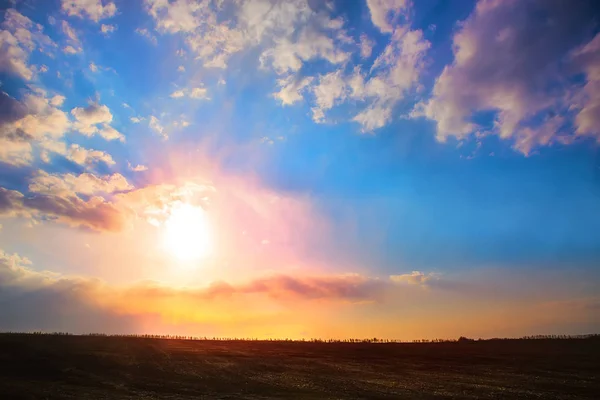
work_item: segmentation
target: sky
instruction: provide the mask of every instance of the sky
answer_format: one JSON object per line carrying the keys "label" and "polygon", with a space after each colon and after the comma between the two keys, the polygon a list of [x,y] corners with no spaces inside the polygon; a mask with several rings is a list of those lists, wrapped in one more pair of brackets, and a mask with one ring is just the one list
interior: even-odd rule
{"label": "sky", "polygon": [[600,332],[600,8],[596,1],[536,0],[422,1],[396,0],[15,0],[1,2],[0,43],[0,330],[170,334],[268,338],[390,338],[510,337],[534,334],[583,334]]}

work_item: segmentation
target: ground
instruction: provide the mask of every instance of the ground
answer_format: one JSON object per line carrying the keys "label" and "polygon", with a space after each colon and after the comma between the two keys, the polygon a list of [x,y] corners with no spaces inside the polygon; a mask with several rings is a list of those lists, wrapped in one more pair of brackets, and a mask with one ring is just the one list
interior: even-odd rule
{"label": "ground", "polygon": [[486,341],[458,343],[332,343],[167,340],[138,338],[0,334],[0,398],[6,399],[356,399],[598,399],[600,392],[600,341],[591,339]]}

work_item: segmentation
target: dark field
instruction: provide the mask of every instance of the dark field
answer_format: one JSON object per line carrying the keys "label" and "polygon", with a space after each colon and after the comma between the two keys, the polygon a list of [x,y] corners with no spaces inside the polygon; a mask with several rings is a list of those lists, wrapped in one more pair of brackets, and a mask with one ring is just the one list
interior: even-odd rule
{"label": "dark field", "polygon": [[468,399],[600,399],[600,344],[598,340],[520,340],[461,343],[399,344],[337,343],[192,341],[131,338],[28,335],[0,335],[0,399],[259,399],[274,398],[297,399],[434,399],[443,398]]}

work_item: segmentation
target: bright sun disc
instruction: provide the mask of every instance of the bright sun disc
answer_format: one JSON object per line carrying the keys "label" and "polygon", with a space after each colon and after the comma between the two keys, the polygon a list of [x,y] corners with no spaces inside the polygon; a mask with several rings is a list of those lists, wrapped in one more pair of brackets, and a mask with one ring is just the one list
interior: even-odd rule
{"label": "bright sun disc", "polygon": [[208,255],[211,249],[210,230],[206,214],[202,208],[186,204],[181,204],[173,209],[170,216],[165,223],[164,239],[166,248],[177,258],[182,261],[190,261],[199,259]]}

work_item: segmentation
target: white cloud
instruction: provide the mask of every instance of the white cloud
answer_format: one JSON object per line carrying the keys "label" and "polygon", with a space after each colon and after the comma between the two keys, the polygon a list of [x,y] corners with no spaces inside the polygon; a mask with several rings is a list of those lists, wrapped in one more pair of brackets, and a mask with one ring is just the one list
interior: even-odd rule
{"label": "white cloud", "polygon": [[[249,0],[241,2],[223,0],[216,8],[207,2],[198,2],[187,0],[179,0],[171,2],[160,0],[146,0],[146,9],[154,19],[158,32],[183,35],[190,50],[209,68],[225,68],[231,56],[243,50],[262,44],[268,47],[263,54],[262,59],[263,66],[267,61],[280,71],[297,71],[303,61],[320,58],[333,63],[340,63],[348,59],[348,54],[337,47],[335,41],[339,39],[340,44],[351,41],[342,29],[343,23],[341,19],[333,20],[325,16],[325,12],[318,12],[312,9],[306,0]],[[302,31],[299,36],[295,34]]]}
{"label": "white cloud", "polygon": [[148,169],[148,167],[144,165],[139,164],[135,166],[128,162],[128,169],[134,172],[140,172],[147,171]]}
{"label": "white cloud", "polygon": [[102,19],[109,18],[115,15],[117,11],[117,8],[114,2],[103,0],[62,0],[62,9],[68,16],[76,16],[82,18],[88,18],[95,22],[97,22]]}
{"label": "white cloud", "polygon": [[69,39],[72,42],[76,44],[80,44],[80,41],[75,31],[70,25],[67,21],[63,20],[62,23],[62,29],[65,34]]}
{"label": "white cloud", "polygon": [[368,58],[371,56],[373,48],[375,42],[367,37],[366,35],[362,34],[360,37],[360,56],[363,58]]}
{"label": "white cloud", "polygon": [[34,193],[59,196],[64,197],[73,197],[77,194],[89,195],[104,194],[109,194],[133,189],[133,186],[129,183],[125,177],[118,173],[115,173],[111,175],[99,176],[89,173],[84,173],[77,175],[68,173],[64,174],[51,174],[41,170],[38,170],[34,177],[30,180],[28,188],[30,192]]}
{"label": "white cloud", "polygon": [[350,53],[343,51],[336,43],[332,37],[309,26],[303,28],[299,36],[295,41],[288,38],[277,40],[275,46],[264,51],[261,55],[260,60],[263,67],[269,62],[276,72],[280,74],[298,71],[306,61],[317,59],[322,59],[327,61],[332,64],[339,64],[349,60]]}
{"label": "white cloud", "polygon": [[312,88],[316,104],[311,108],[314,122],[323,122],[326,116],[326,112],[334,106],[350,101],[357,102],[362,109],[351,119],[360,124],[363,132],[371,132],[388,124],[391,120],[393,109],[407,94],[418,87],[421,73],[424,68],[424,57],[430,46],[429,42],[424,39],[421,30],[411,30],[398,28],[393,33],[388,44],[374,62],[369,74],[363,73],[359,67],[355,67],[351,73],[345,75],[343,68],[320,76],[317,82]]}
{"label": "white cloud", "polygon": [[275,98],[280,100],[283,105],[290,105],[302,100],[303,98],[302,93],[313,80],[312,77],[299,78],[295,76],[291,75],[287,77],[277,80],[278,84],[281,88],[279,92],[275,92],[273,95]]}
{"label": "white cloud", "polygon": [[136,33],[148,39],[153,45],[157,45],[158,42],[156,36],[153,35],[148,29],[144,28],[139,28],[135,30]]}
{"label": "white cloud", "polygon": [[71,110],[71,113],[75,119],[74,128],[86,136],[91,136],[98,134],[106,140],[114,140],[125,141],[125,136],[109,125],[113,118],[109,108],[105,105],[101,105],[96,103],[93,103],[86,107],[77,107]]}
{"label": "white cloud", "polygon": [[87,149],[80,146],[76,144],[72,144],[66,153],[66,158],[80,165],[85,166],[93,165],[103,161],[108,166],[116,164],[111,155],[103,151],[91,149]]}
{"label": "white cloud", "polygon": [[10,140],[6,138],[0,137],[0,162],[19,167],[31,164],[33,160],[32,149],[30,142],[21,140],[17,141]]}
{"label": "white cloud", "polygon": [[180,65],[177,70],[179,72],[185,72],[185,67],[182,65]]}
{"label": "white cloud", "polygon": [[50,100],[49,104],[55,107],[59,107],[62,106],[66,98],[64,97],[66,96],[58,95],[54,95]]}
{"label": "white cloud", "polygon": [[112,33],[117,29],[116,25],[102,24],[100,30],[102,34],[107,35],[111,34]]}
{"label": "white cloud", "polygon": [[[336,102],[344,101],[348,94],[348,90],[347,85],[342,74],[342,69],[334,72],[320,76],[318,84],[313,87],[313,94],[314,92],[316,106],[313,110],[313,119],[316,122],[322,122],[324,115],[324,111],[332,108]],[[318,113],[314,111],[318,109]]]}
{"label": "white cloud", "polygon": [[375,104],[368,107],[362,111],[353,118],[353,121],[358,122],[362,126],[363,132],[368,133],[380,128],[386,125],[391,118],[392,107],[388,105]]}
{"label": "white cloud", "polygon": [[35,24],[28,18],[24,16],[15,10],[11,8],[4,12],[4,21],[1,25],[0,36],[0,72],[5,72],[9,74],[17,76],[25,80],[31,80],[34,76],[35,68],[29,66],[28,61],[30,54],[37,48],[41,50],[56,47],[55,43],[47,36],[42,33],[43,26]]}
{"label": "white cloud", "polygon": [[158,134],[162,136],[164,139],[168,139],[168,136],[164,128],[160,123],[160,122],[157,117],[156,117],[152,115],[149,119],[149,127]]}
{"label": "white cloud", "polygon": [[203,87],[195,87],[190,89],[181,89],[174,92],[169,96],[172,98],[181,98],[185,96],[194,99],[202,99],[209,100],[208,93],[207,89]]}
{"label": "white cloud", "polygon": [[25,94],[22,102],[16,102],[16,100],[9,98],[7,101],[11,103],[10,107],[14,107],[13,114],[14,118],[8,121],[0,121],[0,137],[17,138],[28,141],[35,140],[40,140],[45,137],[59,138],[66,132],[70,125],[69,119],[65,113],[57,108],[64,100],[63,96],[58,95],[49,100],[45,97],[45,93],[40,91]]}
{"label": "white cloud", "polygon": [[138,117],[130,117],[130,121],[137,124],[138,123],[140,123],[143,119],[144,121],[144,118]]}
{"label": "white cloud", "polygon": [[81,48],[74,48],[73,46],[69,45],[65,47],[64,47],[62,51],[66,54],[77,54],[81,52],[82,51]]}
{"label": "white cloud", "polygon": [[207,89],[202,87],[196,87],[191,89],[189,93],[189,97],[195,99],[209,99],[207,91]]}
{"label": "white cloud", "polygon": [[76,126],[78,130],[87,135],[93,135],[98,129],[95,125],[103,123],[110,123],[112,120],[112,114],[106,105],[102,105],[95,103],[93,103],[86,107],[77,107],[72,109],[71,113],[75,118],[77,122]]}
{"label": "white cloud", "polygon": [[89,67],[89,68],[92,72],[96,72],[98,71],[98,67],[94,62],[90,62]]}
{"label": "white cloud", "polygon": [[408,0],[367,0],[367,4],[371,17],[372,23],[384,33],[389,33],[393,32],[395,25],[399,18],[405,14],[410,3]]}
{"label": "white cloud", "polygon": [[110,141],[111,140],[118,140],[124,143],[125,139],[124,135],[109,125],[105,123],[99,131],[99,135],[105,139]]}

